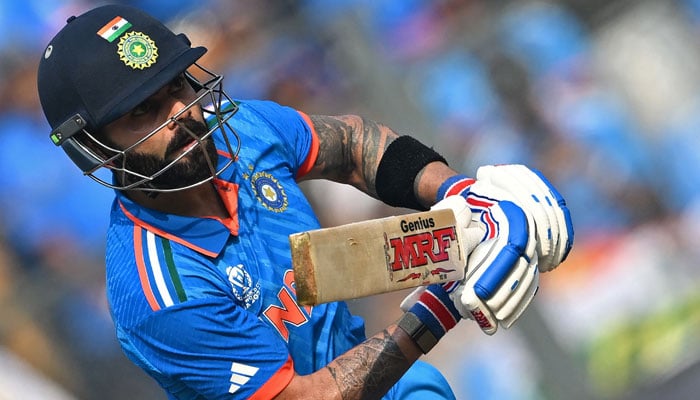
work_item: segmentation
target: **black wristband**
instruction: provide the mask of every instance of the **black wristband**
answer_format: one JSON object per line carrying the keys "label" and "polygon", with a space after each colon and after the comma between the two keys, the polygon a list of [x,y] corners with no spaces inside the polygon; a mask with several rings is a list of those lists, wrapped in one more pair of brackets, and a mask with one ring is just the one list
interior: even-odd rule
{"label": "black wristband", "polygon": [[414,181],[419,172],[428,164],[435,161],[439,161],[447,164],[446,159],[432,149],[426,146],[411,136],[401,136],[390,144],[382,157],[377,170],[376,179],[376,190],[379,199],[391,206],[409,208],[419,210],[425,210],[429,209],[419,203],[415,196],[414,189]]}
{"label": "black wristband", "polygon": [[397,326],[406,332],[416,344],[422,352],[424,354],[426,354],[437,344],[438,340],[421,320],[416,315],[411,312],[406,312],[400,319],[397,324]]}

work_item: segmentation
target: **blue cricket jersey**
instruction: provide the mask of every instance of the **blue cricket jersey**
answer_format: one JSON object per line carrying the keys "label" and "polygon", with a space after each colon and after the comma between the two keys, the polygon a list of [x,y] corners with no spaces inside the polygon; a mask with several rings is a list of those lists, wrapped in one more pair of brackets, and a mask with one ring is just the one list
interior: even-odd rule
{"label": "blue cricket jersey", "polygon": [[[228,219],[185,217],[162,213],[142,207],[118,192],[112,207],[107,242],[106,270],[107,294],[119,341],[127,356],[156,380],[173,399],[271,399],[288,384],[294,373],[311,374],[365,339],[363,319],[350,314],[345,303],[338,302],[303,308],[297,304],[288,238],[289,234],[319,227],[319,223],[295,179],[309,171],[319,147],[307,116],[295,110],[265,101],[248,101],[240,104],[238,112],[230,121],[240,137],[242,145],[235,163],[221,174],[214,182],[232,217]],[[424,364],[416,364],[416,368],[427,368],[421,373],[449,390],[441,376]],[[231,160],[231,155],[219,150],[219,165]],[[225,149],[221,132],[214,136],[218,149]],[[404,391],[421,393],[422,388],[414,385]],[[399,388],[394,388],[395,398],[403,398]],[[425,393],[436,393],[429,383]]]}

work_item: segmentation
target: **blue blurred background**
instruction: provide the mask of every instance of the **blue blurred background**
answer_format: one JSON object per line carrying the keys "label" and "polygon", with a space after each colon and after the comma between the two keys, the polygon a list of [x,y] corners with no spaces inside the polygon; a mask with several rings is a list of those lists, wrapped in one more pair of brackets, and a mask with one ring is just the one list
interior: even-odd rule
{"label": "blue blurred background", "polygon": [[[700,251],[700,12],[699,0],[640,1],[370,0],[137,0],[121,2],[140,6],[209,50],[201,64],[224,75],[227,92],[236,98],[269,98],[312,114],[357,113],[417,137],[444,153],[452,166],[472,175],[481,164],[518,162],[541,169],[565,195],[573,214],[577,240],[569,259],[555,272],[545,275],[536,301],[515,327],[487,338],[470,322],[461,323],[426,359],[441,368],[461,399],[695,399],[700,388],[700,274],[696,264]],[[71,15],[77,15],[102,2],[85,0],[27,0],[0,2],[0,399],[166,399],[158,387],[126,360],[118,347],[104,297],[103,250],[111,192],[86,178],[51,144],[36,94],[36,69],[45,45]],[[315,182],[304,185],[325,224],[329,226],[398,212],[341,185]],[[366,318],[370,334],[397,318],[403,292],[350,301],[351,308]]]}

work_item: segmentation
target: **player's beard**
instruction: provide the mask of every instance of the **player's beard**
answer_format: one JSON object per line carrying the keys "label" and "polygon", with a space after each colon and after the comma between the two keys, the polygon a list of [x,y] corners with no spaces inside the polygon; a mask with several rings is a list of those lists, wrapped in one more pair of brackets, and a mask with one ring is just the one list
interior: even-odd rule
{"label": "player's beard", "polygon": [[[206,159],[207,155],[215,170],[218,156],[214,142],[211,136],[194,146],[190,152],[148,183],[147,186],[156,189],[171,189],[189,186],[205,180],[215,175]],[[183,127],[179,127],[172,139],[167,146],[164,157],[135,152],[127,155],[125,162],[126,169],[136,172],[145,176],[152,176],[164,168],[181,154],[194,139]],[[209,131],[204,123],[191,119],[184,119],[178,121],[198,137],[202,137]],[[140,179],[131,175],[131,179]]]}

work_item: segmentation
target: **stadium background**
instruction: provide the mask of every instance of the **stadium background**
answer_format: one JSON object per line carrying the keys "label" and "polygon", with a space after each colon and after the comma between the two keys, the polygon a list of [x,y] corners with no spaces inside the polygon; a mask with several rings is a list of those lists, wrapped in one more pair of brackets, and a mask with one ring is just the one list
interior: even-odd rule
{"label": "stadium background", "polygon": [[[700,273],[696,264],[700,250],[700,115],[699,111],[700,0],[641,1],[333,0],[169,0],[135,0],[123,2],[140,6],[210,49],[202,64],[224,74],[228,92],[238,98],[269,98],[313,114],[359,113],[416,136],[444,152],[452,166],[471,174],[481,164],[519,162],[541,169],[566,196],[574,217],[577,239],[572,254],[560,269],[543,277],[542,288],[534,304],[515,328],[488,338],[470,323],[461,324],[427,357],[447,375],[460,399],[691,399],[700,390]],[[118,348],[104,298],[102,253],[111,192],[84,177],[52,143],[36,97],[36,67],[44,45],[69,17],[100,3],[86,0],[25,0],[0,2],[0,399],[165,399],[159,388],[126,360]],[[335,184],[317,183],[305,185],[325,224],[330,225],[396,213],[371,199]],[[353,309],[367,318],[369,334],[397,317],[402,292],[349,302]]]}

